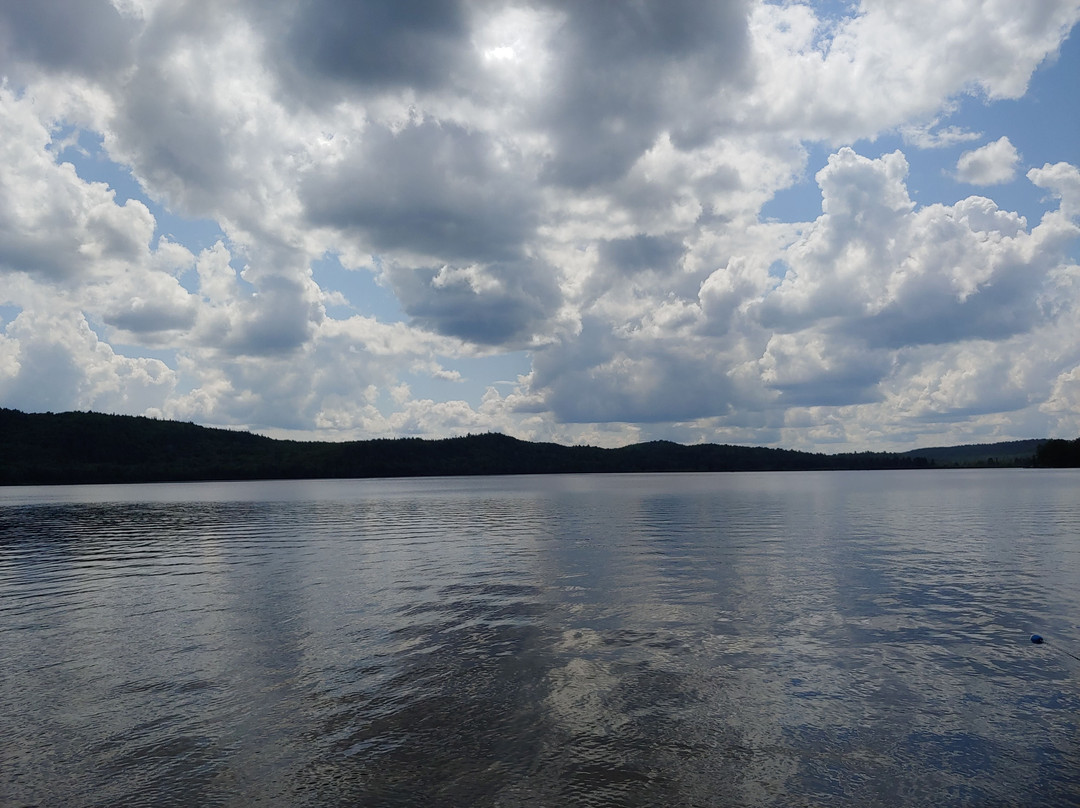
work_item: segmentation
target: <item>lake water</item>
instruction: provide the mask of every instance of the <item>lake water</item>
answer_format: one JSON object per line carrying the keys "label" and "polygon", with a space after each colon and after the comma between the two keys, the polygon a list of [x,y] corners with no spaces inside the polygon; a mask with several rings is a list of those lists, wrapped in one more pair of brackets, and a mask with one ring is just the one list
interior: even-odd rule
{"label": "lake water", "polygon": [[987,470],[906,472],[581,476],[0,488],[0,804],[7,806],[709,806],[1080,805],[1080,660],[1080,573],[1080,471]]}

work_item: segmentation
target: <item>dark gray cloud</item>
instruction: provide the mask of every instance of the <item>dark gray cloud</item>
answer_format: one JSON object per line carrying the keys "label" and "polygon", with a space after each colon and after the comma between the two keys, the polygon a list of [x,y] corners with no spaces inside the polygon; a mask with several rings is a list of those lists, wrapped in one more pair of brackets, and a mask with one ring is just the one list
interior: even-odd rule
{"label": "dark gray cloud", "polygon": [[324,76],[362,83],[425,87],[440,84],[455,61],[468,32],[465,16],[459,3],[448,0],[369,0],[344,4],[338,0],[310,0],[298,7],[286,44],[297,62],[305,63]]}
{"label": "dark gray cloud", "polygon": [[364,0],[360,2],[341,2],[337,0],[306,0],[300,3],[280,2],[269,5],[252,1],[253,14],[268,34],[268,60],[293,95],[306,103],[325,101],[358,90],[362,92],[408,88],[432,91],[450,84],[462,84],[472,69],[467,5],[457,0]]}
{"label": "dark gray cloud", "polygon": [[387,275],[404,309],[416,322],[441,334],[485,345],[525,343],[542,327],[558,307],[562,299],[555,269],[539,261],[522,260],[517,262],[459,267],[423,268],[390,267]]}
{"label": "dark gray cloud", "polygon": [[131,300],[123,308],[105,315],[105,320],[108,324],[127,331],[148,335],[166,331],[187,330],[194,326],[196,315],[195,305],[177,306],[171,301],[143,300]]}
{"label": "dark gray cloud", "polygon": [[523,242],[530,237],[536,222],[535,204],[511,154],[508,166],[499,159],[497,143],[489,136],[455,124],[426,122],[395,132],[380,126],[371,126],[340,164],[322,167],[305,177],[300,192],[311,222],[358,232],[371,252],[406,251],[448,261],[514,261],[521,257]]}
{"label": "dark gray cloud", "polygon": [[128,64],[132,54],[131,41],[137,25],[131,20],[124,18],[108,0],[6,0],[0,4],[0,67],[8,61],[4,55],[31,62],[48,70],[100,76]]}
{"label": "dark gray cloud", "polygon": [[876,402],[882,398],[878,386],[888,371],[887,365],[883,366],[880,362],[869,361],[864,364],[846,367],[839,371],[821,374],[813,379],[803,382],[774,384],[769,386],[782,394],[776,404],[782,407],[815,407],[848,406]]}
{"label": "dark gray cloud", "polygon": [[65,239],[60,245],[43,243],[40,238],[29,238],[11,228],[5,227],[0,221],[0,271],[16,272],[22,271],[39,276],[50,281],[62,281],[77,277],[81,268],[71,257],[78,247],[78,243],[72,243]]}
{"label": "dark gray cloud", "polygon": [[654,236],[641,234],[628,238],[602,241],[599,248],[601,261],[619,272],[632,273],[647,270],[667,272],[675,268],[686,249],[681,238]]}
{"label": "dark gray cloud", "polygon": [[569,2],[554,3],[565,15],[564,24],[552,39],[553,56],[558,72],[552,94],[538,114],[542,127],[549,131],[556,148],[546,166],[545,177],[549,182],[579,188],[620,178],[665,129],[679,133],[693,125],[694,104],[715,94],[719,86],[735,81],[745,66],[748,43],[746,0],[705,3],[687,0],[658,3],[641,1],[613,4]]}

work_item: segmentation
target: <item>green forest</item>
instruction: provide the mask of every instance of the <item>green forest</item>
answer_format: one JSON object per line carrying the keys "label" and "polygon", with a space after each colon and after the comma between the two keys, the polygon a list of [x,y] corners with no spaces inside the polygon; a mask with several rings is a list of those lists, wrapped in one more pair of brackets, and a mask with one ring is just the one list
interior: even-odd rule
{"label": "green forest", "polygon": [[309,442],[273,439],[245,432],[142,417],[79,412],[33,414],[0,408],[0,485],[175,481],[577,473],[835,470],[1040,466],[1049,467],[1080,466],[1080,440],[1031,440],[914,450],[901,453],[875,452],[828,454],[732,445],[683,445],[662,440],[612,449],[530,442],[494,433],[436,440],[405,438],[342,442]]}

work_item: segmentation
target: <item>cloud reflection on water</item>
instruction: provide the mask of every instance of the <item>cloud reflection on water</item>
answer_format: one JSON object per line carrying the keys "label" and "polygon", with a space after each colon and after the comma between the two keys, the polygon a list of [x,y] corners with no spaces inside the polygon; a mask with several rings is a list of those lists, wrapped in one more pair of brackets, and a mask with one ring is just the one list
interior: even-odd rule
{"label": "cloud reflection on water", "polygon": [[204,487],[156,489],[166,501],[119,501],[79,504],[19,505],[13,489],[0,502],[0,649],[8,663],[0,677],[2,727],[18,754],[5,758],[5,801],[148,804],[260,804],[711,805],[1008,803],[1054,804],[1080,795],[1076,678],[1058,657],[1033,652],[1025,638],[1034,625],[1068,637],[1067,614],[1077,614],[1080,558],[1072,544],[1080,519],[1068,473],[701,475],[382,481],[218,486],[211,502]]}

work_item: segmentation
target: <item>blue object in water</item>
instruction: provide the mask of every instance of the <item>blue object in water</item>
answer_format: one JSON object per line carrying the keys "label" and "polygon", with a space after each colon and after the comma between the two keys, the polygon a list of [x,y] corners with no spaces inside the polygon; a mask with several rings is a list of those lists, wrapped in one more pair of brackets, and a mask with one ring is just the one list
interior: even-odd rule
{"label": "blue object in water", "polygon": [[1041,644],[1045,641],[1042,636],[1038,634],[1033,634],[1030,639],[1032,643],[1037,644]]}

